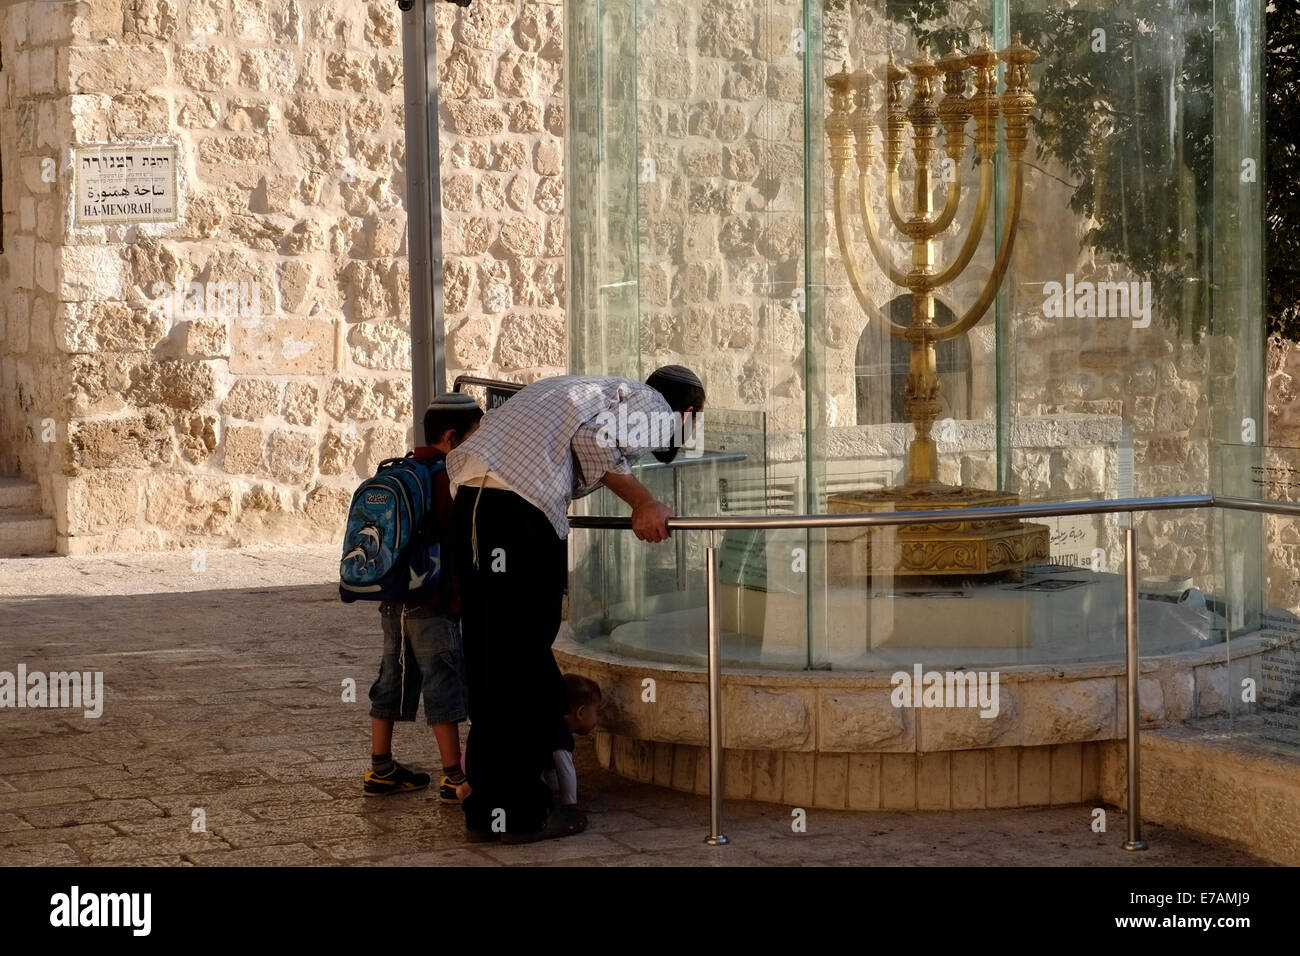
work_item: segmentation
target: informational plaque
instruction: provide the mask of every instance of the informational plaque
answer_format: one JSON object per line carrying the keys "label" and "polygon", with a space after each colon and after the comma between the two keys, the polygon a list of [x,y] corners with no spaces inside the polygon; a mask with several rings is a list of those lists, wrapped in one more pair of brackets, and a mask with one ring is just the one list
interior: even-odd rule
{"label": "informational plaque", "polygon": [[1262,720],[1261,736],[1273,741],[1300,748],[1300,657],[1294,644],[1266,652],[1260,660],[1261,676],[1259,688],[1259,710]]}
{"label": "informational plaque", "polygon": [[74,222],[78,226],[105,224],[172,222],[177,221],[177,151],[175,145],[141,146],[123,146],[104,145],[76,148],[73,153],[75,202]]}
{"label": "informational plaque", "polygon": [[1034,518],[1035,522],[1049,526],[1050,531],[1049,546],[1050,564],[1101,571],[1116,571],[1115,567],[1108,566],[1104,554],[1099,548],[1098,520],[1092,516],[1059,516],[1044,518]]}

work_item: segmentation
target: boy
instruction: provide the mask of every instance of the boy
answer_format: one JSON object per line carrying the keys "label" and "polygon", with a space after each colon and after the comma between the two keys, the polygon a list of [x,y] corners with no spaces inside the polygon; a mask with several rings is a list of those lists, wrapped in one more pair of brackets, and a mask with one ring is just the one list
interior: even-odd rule
{"label": "boy", "polygon": [[[588,678],[567,672],[563,677],[568,703],[568,709],[556,726],[550,765],[545,770],[543,777],[557,797],[561,808],[577,808],[577,777],[573,759],[575,744],[574,735],[587,735],[596,727],[602,695],[599,685]],[[456,791],[462,800],[472,792],[470,784],[466,781]]]}
{"label": "boy", "polygon": [[[459,804],[456,787],[463,782],[458,725],[467,718],[463,652],[459,623],[459,596],[447,538],[453,504],[445,467],[434,474],[434,501],[426,519],[433,522],[440,535],[442,564],[437,594],[415,602],[379,604],[385,644],[379,674],[369,693],[371,702],[372,766],[364,775],[363,792],[367,796],[422,790],[432,781],[428,774],[413,771],[393,759],[391,744],[394,721],[414,721],[421,695],[441,758],[440,798],[444,803]],[[459,393],[437,396],[426,411],[423,422],[426,445],[415,449],[416,459],[430,463],[440,461],[476,428],[484,413],[470,396]]]}
{"label": "boy", "polygon": [[599,685],[588,678],[568,672],[563,677],[570,707],[558,726],[552,755],[555,766],[544,774],[561,807],[577,808],[577,776],[573,761],[574,735],[587,735],[596,727],[602,695]]}

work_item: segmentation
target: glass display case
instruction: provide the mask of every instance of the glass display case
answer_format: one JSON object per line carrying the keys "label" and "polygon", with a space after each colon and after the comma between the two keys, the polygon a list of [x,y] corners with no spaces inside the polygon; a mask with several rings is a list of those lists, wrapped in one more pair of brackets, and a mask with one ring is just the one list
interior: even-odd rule
{"label": "glass display case", "polygon": [[[658,496],[685,514],[805,514],[1005,502],[1058,502],[1243,490],[1263,442],[1261,3],[1256,0],[860,0],[601,0],[567,6],[570,363],[573,371],[643,378],[659,364],[682,363],[698,371],[708,391],[703,455],[639,472]],[[869,670],[919,660],[972,666],[1123,659],[1124,514],[930,530],[719,532],[724,660],[732,667]],[[1216,643],[1257,628],[1265,605],[1261,517],[1202,510],[1138,514],[1143,653],[1166,653]],[[649,547],[624,534],[574,531],[569,616],[576,638],[635,657],[697,664],[705,658],[703,532]],[[591,513],[623,513],[604,491],[581,504]]]}

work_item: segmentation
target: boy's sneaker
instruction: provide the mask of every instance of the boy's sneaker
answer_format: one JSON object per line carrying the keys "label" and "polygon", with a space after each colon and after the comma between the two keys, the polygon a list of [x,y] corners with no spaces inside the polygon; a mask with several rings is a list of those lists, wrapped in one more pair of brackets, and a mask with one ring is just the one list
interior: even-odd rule
{"label": "boy's sneaker", "polygon": [[363,790],[365,796],[377,796],[395,793],[411,792],[427,788],[431,781],[430,774],[412,771],[399,763],[395,763],[394,769],[387,775],[378,775],[372,769],[365,772]]}
{"label": "boy's sneaker", "polygon": [[445,804],[460,804],[462,799],[459,793],[459,786],[465,782],[463,780],[458,783],[453,783],[448,775],[443,775],[440,780],[439,789],[439,794],[441,802]]}

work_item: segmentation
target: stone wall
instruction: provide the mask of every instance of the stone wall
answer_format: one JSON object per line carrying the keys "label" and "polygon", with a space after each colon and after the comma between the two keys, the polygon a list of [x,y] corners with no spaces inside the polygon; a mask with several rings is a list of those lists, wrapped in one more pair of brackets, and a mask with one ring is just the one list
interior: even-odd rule
{"label": "stone wall", "polygon": [[[889,421],[888,407],[864,421],[855,398],[860,339],[876,362],[889,355],[890,335],[854,299],[837,243],[821,121],[805,119],[804,59],[817,55],[814,78],[848,60],[854,68],[882,69],[889,49],[916,56],[910,31],[885,19],[881,2],[826,8],[824,50],[804,38],[801,3],[714,0],[698,4],[667,1],[644,7],[609,6],[602,93],[591,96],[613,133],[574,141],[588,154],[573,154],[575,191],[602,192],[574,233],[596,234],[574,266],[580,367],[629,374],[629,366],[682,362],[702,371],[713,407],[762,414],[772,445],[795,445],[789,458],[768,458],[765,464],[803,461],[807,431],[834,446],[837,430]],[[1180,326],[1181,303],[1156,302],[1147,327],[1135,328],[1129,318],[1057,319],[1044,316],[1044,281],[1124,281],[1139,278],[1083,241],[1092,225],[1070,209],[1076,175],[1031,151],[1016,253],[1002,287],[1007,321],[1000,356],[996,350],[992,309],[969,334],[972,389],[964,419],[983,425],[998,417],[996,362],[1002,361],[1012,418],[1046,425],[1059,416],[1110,416],[1131,426],[1133,495],[1184,494],[1209,487],[1215,396],[1227,396],[1223,371],[1236,368],[1234,340],[1210,336],[1197,341]],[[1119,471],[1095,450],[1013,448],[1008,486],[1030,500],[1117,495]],[[1210,578],[1217,554],[1216,524],[1205,515],[1141,515],[1144,574]],[[941,447],[943,478],[991,485],[997,480],[994,448],[955,454],[961,439]],[[977,297],[993,266],[993,227],[987,225],[984,242],[966,272],[940,295],[958,314]],[[937,243],[940,264],[954,257],[972,220],[977,173],[965,155],[965,200],[949,234]],[[866,294],[879,308],[900,292],[872,262],[860,237],[853,252],[863,266]],[[878,167],[873,179],[886,252],[906,270],[909,251],[883,211],[883,178]],[[978,32],[983,4],[957,5],[953,17]],[[1189,266],[1189,287],[1210,278],[1204,256]],[[900,171],[908,197],[913,166],[908,154]],[[613,288],[636,281],[636,296],[614,296]],[[813,220],[806,221],[804,189],[813,192]],[[1113,567],[1119,538],[1111,532],[1106,545]],[[857,209],[855,174],[848,205]],[[849,231],[862,236],[856,213]],[[636,44],[619,39],[634,30]]]}
{"label": "stone wall", "polygon": [[[1297,344],[1274,337],[1268,343],[1267,365],[1268,385],[1268,442],[1271,448],[1262,465],[1270,470],[1268,477],[1276,480],[1267,486],[1268,497],[1291,501],[1300,500],[1300,397],[1300,348]],[[1269,515],[1265,520],[1267,543],[1268,602],[1293,610],[1300,606],[1300,520]]]}
{"label": "stone wall", "polygon": [[[52,3],[34,0],[0,8],[5,251],[0,267],[0,469],[37,479],[62,552],[228,545],[256,541],[328,539],[336,535],[351,489],[382,460],[412,445],[401,42],[397,7],[391,2],[296,0],[100,0]],[[478,2],[469,13],[446,3],[436,5],[441,76],[449,370],[534,377],[564,369],[560,46],[563,21],[558,3]],[[182,181],[178,224],[72,228],[71,148],[96,143],[172,143],[178,147]],[[239,308],[204,294],[233,282]]]}
{"label": "stone wall", "polygon": [[[351,487],[381,459],[411,445],[400,33],[395,3],[310,0],[29,0],[0,7],[5,252],[0,267],[0,470],[38,479],[46,512],[56,515],[62,552],[330,538]],[[826,312],[799,313],[793,294],[803,288],[801,5],[714,0],[699,6],[665,2],[627,12],[617,42],[638,45],[625,72],[633,110],[605,162],[658,163],[607,235],[631,242],[623,273],[596,278],[639,281],[630,315],[600,317],[611,361],[690,361],[706,371],[714,406],[764,411],[773,430],[802,427],[808,363],[825,427],[858,427],[853,405],[854,347],[865,326],[832,250],[825,269]],[[565,308],[564,9],[558,2],[476,0],[471,10],[436,4],[440,72],[448,369],[531,380],[568,366]],[[1019,307],[1012,360],[1021,416],[1114,415],[1133,423],[1139,495],[1204,485],[1212,388],[1204,357],[1233,343],[1185,343],[1157,319],[1141,336],[1118,321],[1063,329]],[[174,142],[181,151],[184,193],[179,225],[72,229],[69,213],[71,147],[100,142]],[[1024,449],[1014,457],[1014,478],[1030,496],[1111,491],[1113,468]],[[1148,572],[1201,574],[1210,566],[1212,529],[1168,517],[1144,524]],[[1045,177],[1030,184],[1014,298],[1047,273],[1023,268],[1026,255],[1050,245],[1063,199]],[[877,35],[882,27],[827,13],[825,62],[861,61],[904,38]],[[185,308],[194,283],[238,282],[257,295],[254,316]],[[972,420],[991,420],[993,342],[984,326],[972,332]],[[944,450],[945,477],[990,484],[994,459],[958,444]],[[1106,262],[1061,261],[1046,271],[1106,274]],[[1289,401],[1289,372],[1272,377],[1281,402]],[[804,318],[815,319],[812,356],[805,355]],[[971,300],[974,278],[952,292],[958,303]],[[884,302],[891,289],[877,278],[870,292]]]}

